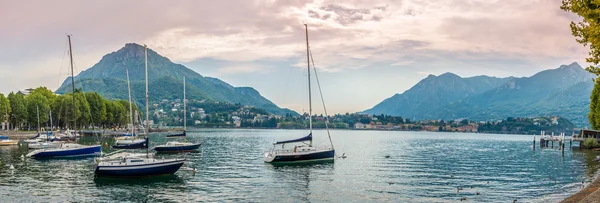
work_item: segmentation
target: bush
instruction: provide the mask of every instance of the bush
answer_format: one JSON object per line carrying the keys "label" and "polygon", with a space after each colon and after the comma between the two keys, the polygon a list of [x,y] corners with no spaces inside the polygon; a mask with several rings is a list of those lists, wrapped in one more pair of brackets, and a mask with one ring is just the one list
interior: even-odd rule
{"label": "bush", "polygon": [[591,148],[600,147],[599,143],[598,142],[595,138],[588,138],[584,141],[584,145],[587,147]]}

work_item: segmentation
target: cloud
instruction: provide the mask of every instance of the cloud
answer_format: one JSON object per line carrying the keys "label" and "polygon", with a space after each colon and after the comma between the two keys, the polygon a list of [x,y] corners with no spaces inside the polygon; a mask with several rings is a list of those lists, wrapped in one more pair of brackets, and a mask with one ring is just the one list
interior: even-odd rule
{"label": "cloud", "polygon": [[261,73],[263,74],[268,73],[272,71],[273,67],[269,66],[260,65],[254,64],[233,64],[235,65],[230,65],[222,67],[219,68],[215,74],[215,75],[219,76],[226,75],[240,74],[249,73]]}
{"label": "cloud", "polygon": [[[179,63],[197,64],[201,61],[223,61],[212,74],[229,76],[240,79],[231,83],[251,85],[246,78],[233,75],[262,72],[276,73],[278,69],[293,66],[306,69],[306,48],[304,24],[308,24],[309,43],[317,70],[337,76],[348,74],[355,80],[339,80],[343,84],[335,85],[355,89],[359,77],[365,89],[404,88],[416,83],[418,72],[433,73],[453,72],[465,76],[486,74],[497,76],[524,76],[541,70],[585,59],[588,49],[577,43],[571,35],[569,22],[578,20],[577,16],[559,10],[560,0],[504,0],[401,0],[295,0],[285,1],[263,0],[235,0],[205,1],[190,0],[149,2],[140,0],[122,1],[115,0],[95,1],[59,0],[54,1],[2,1],[0,8],[0,79],[3,83],[0,92],[12,91],[36,85],[56,86],[57,81],[62,81],[67,75],[54,72],[64,54],[66,32],[73,34],[75,61],[79,70],[92,66],[105,54],[116,50],[128,42],[145,43],[159,53]],[[379,74],[394,75],[406,75],[405,79],[381,83]],[[360,98],[372,98],[372,91],[366,91]],[[402,92],[402,89],[395,89],[388,92]],[[379,93],[383,99],[388,93]],[[343,99],[342,95],[332,97]],[[371,78],[363,77],[367,73]],[[367,103],[361,100],[356,103]]]}
{"label": "cloud", "polygon": [[413,63],[416,61],[397,61],[399,62],[395,62],[389,65],[393,66],[405,66]]}

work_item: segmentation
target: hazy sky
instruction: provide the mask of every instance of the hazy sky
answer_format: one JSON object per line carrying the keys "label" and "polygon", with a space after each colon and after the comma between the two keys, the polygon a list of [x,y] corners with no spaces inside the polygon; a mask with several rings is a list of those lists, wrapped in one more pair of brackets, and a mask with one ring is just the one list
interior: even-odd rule
{"label": "hazy sky", "polygon": [[[464,77],[479,75],[504,76],[529,76],[541,70],[553,68],[576,61],[582,65],[588,50],[574,41],[568,23],[578,18],[559,9],[560,0],[401,0],[343,0],[331,1],[275,0],[163,1],[59,1],[0,1],[0,94],[32,87],[45,86],[55,90],[67,75],[67,59],[65,55],[66,33],[73,34],[74,54],[77,71],[85,70],[100,60],[103,55],[119,49],[129,42],[145,44],[159,53],[205,76],[217,77],[235,86],[251,86],[278,105],[302,112],[306,111],[306,54],[303,22],[309,24],[309,36],[315,62],[319,72],[324,95],[330,113],[355,112],[367,109],[396,93],[402,93],[429,74],[438,75],[449,71]],[[313,109],[321,110],[319,104]]]}

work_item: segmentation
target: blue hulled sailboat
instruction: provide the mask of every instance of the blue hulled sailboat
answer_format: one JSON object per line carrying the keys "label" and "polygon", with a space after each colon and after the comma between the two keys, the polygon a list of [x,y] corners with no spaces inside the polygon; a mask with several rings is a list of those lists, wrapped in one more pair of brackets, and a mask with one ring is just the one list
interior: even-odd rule
{"label": "blue hulled sailboat", "polygon": [[[41,149],[35,150],[31,152],[26,155],[27,157],[36,158],[57,158],[74,157],[78,157],[95,156],[101,154],[101,146],[99,145],[88,146],[74,143],[65,143],[54,149]],[[71,40],[70,35],[67,35],[68,39],[71,71],[71,75],[73,103],[73,109],[77,109],[76,105],[75,92],[75,87],[73,67],[73,55],[71,45]],[[74,133],[76,134],[77,123],[77,119],[74,119]],[[75,136],[75,141],[77,141],[77,136]]]}

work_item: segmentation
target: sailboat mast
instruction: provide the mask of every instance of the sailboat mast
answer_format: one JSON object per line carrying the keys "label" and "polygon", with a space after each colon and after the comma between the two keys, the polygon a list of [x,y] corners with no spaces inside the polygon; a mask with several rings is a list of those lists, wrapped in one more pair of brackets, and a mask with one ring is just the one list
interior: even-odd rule
{"label": "sailboat mast", "polygon": [[128,91],[129,109],[129,115],[131,127],[132,127],[131,132],[133,137],[135,134],[135,128],[133,124],[132,104],[131,98],[130,83],[128,71],[128,69],[126,69],[127,82],[128,86]]}
{"label": "sailboat mast", "polygon": [[184,133],[186,130],[186,125],[187,127],[186,118],[187,118],[186,115],[186,79],[184,75],[183,80],[183,91],[184,95],[183,99],[184,111],[183,109],[184,117],[184,121],[183,119],[184,127]]}
{"label": "sailboat mast", "polygon": [[52,112],[50,108],[49,112],[50,118],[50,125],[51,123],[50,127],[51,133],[53,130],[53,125]]}
{"label": "sailboat mast", "polygon": [[10,104],[6,103],[5,114],[6,126],[6,130],[8,131],[10,126],[9,125],[8,110],[8,105]]}
{"label": "sailboat mast", "polygon": [[40,133],[40,129],[39,116],[39,108],[36,104],[36,108],[37,122],[37,126],[38,134]]}
{"label": "sailboat mast", "polygon": [[77,125],[77,114],[76,116],[77,109],[75,95],[75,90],[74,75],[73,60],[73,56],[71,42],[71,35],[67,35],[68,39],[69,48],[70,62],[71,72],[72,90],[73,96],[72,94],[73,100],[74,123],[73,130],[74,128],[75,141],[77,141],[77,131],[76,133]]}
{"label": "sailboat mast", "polygon": [[8,131],[10,128],[10,124],[8,122],[8,103],[6,103],[6,107],[5,111],[6,115],[5,114],[6,122],[6,130]]}
{"label": "sailboat mast", "polygon": [[[146,112],[146,126],[145,131],[146,139],[148,139],[149,127],[149,104],[148,99],[149,101],[148,84],[148,74],[147,55],[147,46],[145,45],[144,44],[145,63],[145,76],[146,94],[145,98]],[[149,150],[149,146],[146,146],[147,158],[148,156]]]}
{"label": "sailboat mast", "polygon": [[[307,54],[307,58],[308,82],[308,89],[309,107],[309,127],[310,135],[312,135],[312,106],[311,91],[310,72],[310,59],[309,50],[308,33],[307,24],[303,24],[305,25],[306,38]],[[312,138],[310,141],[310,145],[312,146]]]}

